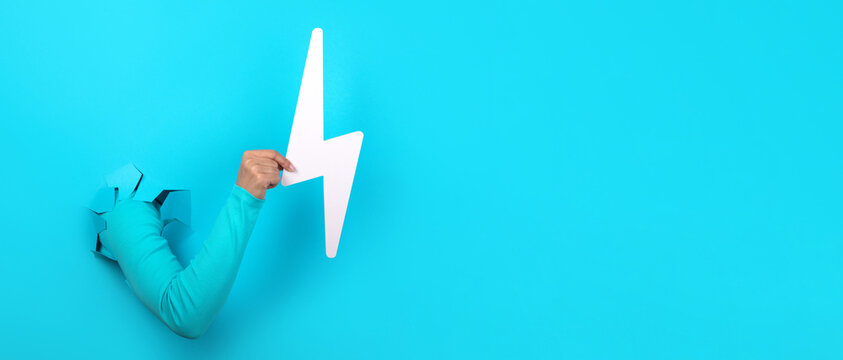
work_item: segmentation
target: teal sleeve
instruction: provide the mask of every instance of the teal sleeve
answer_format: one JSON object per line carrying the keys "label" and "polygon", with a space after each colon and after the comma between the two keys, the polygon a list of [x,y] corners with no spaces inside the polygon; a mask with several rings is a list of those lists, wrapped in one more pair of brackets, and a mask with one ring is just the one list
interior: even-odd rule
{"label": "teal sleeve", "polygon": [[242,188],[235,186],[200,251],[186,268],[182,267],[172,252],[166,239],[160,235],[163,225],[156,204],[129,199],[119,202],[112,211],[103,215],[106,219],[107,229],[101,235],[101,241],[115,256],[132,289],[143,304],[173,331],[186,338],[197,338],[205,332],[221,309],[235,280],[244,251],[264,201],[256,198]]}

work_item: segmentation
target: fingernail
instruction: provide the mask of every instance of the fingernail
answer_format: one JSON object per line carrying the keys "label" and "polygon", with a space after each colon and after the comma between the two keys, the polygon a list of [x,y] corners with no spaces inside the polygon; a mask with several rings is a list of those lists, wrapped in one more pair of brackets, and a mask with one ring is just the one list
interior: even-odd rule
{"label": "fingernail", "polygon": [[296,166],[294,166],[291,164],[289,165],[291,172],[295,172],[297,171],[295,167]]}

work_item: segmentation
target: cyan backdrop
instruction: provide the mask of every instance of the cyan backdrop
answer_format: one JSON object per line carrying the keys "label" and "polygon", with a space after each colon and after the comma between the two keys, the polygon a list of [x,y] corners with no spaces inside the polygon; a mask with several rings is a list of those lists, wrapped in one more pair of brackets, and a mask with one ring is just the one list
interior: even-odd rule
{"label": "cyan backdrop", "polygon": [[[282,358],[819,359],[843,358],[843,130],[843,10],[837,1],[427,1],[423,2],[73,1],[3,0],[0,4],[0,120],[4,234],[0,249],[0,358],[220,359]],[[324,28],[325,130],[329,138],[360,129],[366,134],[337,259],[324,257],[321,179],[270,192],[230,298],[208,333],[195,342],[175,336],[135,299],[116,268],[87,251],[92,235],[85,231],[84,204],[108,173],[131,160],[150,176],[193,190],[194,237],[173,246],[188,258],[198,250],[234,182],[241,152],[270,147],[285,153],[311,29]]]}

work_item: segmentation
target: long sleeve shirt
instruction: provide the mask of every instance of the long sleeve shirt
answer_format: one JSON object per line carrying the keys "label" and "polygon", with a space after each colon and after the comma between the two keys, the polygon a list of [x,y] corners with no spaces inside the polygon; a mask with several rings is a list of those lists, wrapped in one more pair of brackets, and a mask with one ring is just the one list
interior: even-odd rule
{"label": "long sleeve shirt", "polygon": [[247,244],[264,201],[256,198],[239,186],[235,186],[226,202],[201,250],[187,267],[182,267],[172,252],[166,239],[161,236],[163,224],[156,204],[131,199],[120,201],[111,212],[104,214],[108,226],[99,239],[113,253],[129,284],[141,302],[175,333],[188,338],[196,338],[204,334],[221,309],[231,289]]}

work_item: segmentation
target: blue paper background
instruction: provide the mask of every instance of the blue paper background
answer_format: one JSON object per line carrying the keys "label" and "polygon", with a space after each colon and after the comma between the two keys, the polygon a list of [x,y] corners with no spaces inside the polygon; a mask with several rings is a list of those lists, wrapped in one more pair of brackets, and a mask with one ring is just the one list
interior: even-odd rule
{"label": "blue paper background", "polygon": [[[309,358],[836,359],[843,357],[843,177],[841,136],[843,113],[843,8],[835,1],[636,1],[402,2],[36,1],[4,0],[0,5],[0,120],[4,233],[0,248],[0,358]],[[324,28],[325,130],[329,138],[360,129],[366,134],[337,259],[324,257],[321,179],[270,192],[228,303],[205,336],[193,342],[174,335],[138,302],[115,267],[91,254],[83,206],[109,173],[130,161],[158,180],[193,190],[193,238],[172,246],[189,257],[198,250],[234,182],[241,152],[255,147],[285,150],[312,28]]]}

